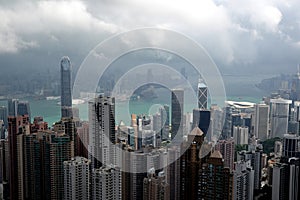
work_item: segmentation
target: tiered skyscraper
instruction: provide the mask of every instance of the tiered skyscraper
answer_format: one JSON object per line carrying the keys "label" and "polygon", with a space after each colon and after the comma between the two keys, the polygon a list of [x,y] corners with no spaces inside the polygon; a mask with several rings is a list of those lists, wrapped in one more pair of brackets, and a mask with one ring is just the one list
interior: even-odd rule
{"label": "tiered skyscraper", "polygon": [[202,79],[200,78],[198,82],[198,108],[201,109],[205,109],[203,110],[207,109],[208,97],[208,89],[206,85]]}
{"label": "tiered skyscraper", "polygon": [[62,118],[67,117],[72,117],[72,82],[71,84],[72,78],[72,66],[69,57],[64,56],[61,60],[60,64],[61,70],[61,116]]}

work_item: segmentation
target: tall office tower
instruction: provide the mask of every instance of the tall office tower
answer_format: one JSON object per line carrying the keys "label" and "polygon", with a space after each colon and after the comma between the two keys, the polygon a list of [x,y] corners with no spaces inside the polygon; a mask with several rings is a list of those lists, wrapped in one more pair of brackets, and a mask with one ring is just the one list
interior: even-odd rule
{"label": "tall office tower", "polygon": [[278,163],[273,166],[272,185],[272,200],[282,200],[289,199],[289,177],[290,171],[289,173],[289,168],[288,164],[284,163]]}
{"label": "tall office tower", "polygon": [[233,135],[235,144],[239,145],[243,145],[248,144],[248,134],[249,130],[248,132],[248,127],[246,127],[234,126],[233,129]]}
{"label": "tall office tower", "polygon": [[208,90],[207,86],[204,82],[203,79],[200,78],[198,82],[198,108],[201,109],[205,110],[207,109],[208,95]]}
{"label": "tall office tower", "polygon": [[61,71],[61,117],[72,117],[72,73],[72,66],[69,57],[63,56],[60,63]]}
{"label": "tall office tower", "polygon": [[175,89],[177,90],[172,90],[171,101],[172,102],[171,109],[171,140],[173,140],[176,136],[177,140],[181,141],[181,140],[183,136],[183,122],[184,102],[184,90],[180,89]]}
{"label": "tall office tower", "polygon": [[116,167],[114,166],[110,166],[104,167],[104,166],[98,169],[93,169],[92,176],[92,199],[105,200],[109,199],[120,200],[122,199],[121,188],[122,179],[120,170]]}
{"label": "tall office tower", "polygon": [[50,140],[46,145],[47,150],[49,150],[50,158],[50,169],[51,183],[50,181],[51,189],[51,199],[59,199],[59,200],[64,198],[64,167],[63,162],[71,159],[71,148],[70,137],[67,135],[56,135],[52,134]]}
{"label": "tall office tower", "polygon": [[167,173],[167,182],[170,186],[170,199],[175,200],[180,200],[180,190],[181,178],[180,169],[181,159],[176,159],[179,158],[181,154],[180,149],[174,146],[168,149],[168,163],[170,163],[167,167],[166,171]]}
{"label": "tall office tower", "polygon": [[19,100],[17,99],[9,99],[8,102],[8,116],[17,116],[18,114],[17,115],[18,104]]}
{"label": "tall office tower", "polygon": [[271,117],[270,122],[271,120],[271,134],[270,138],[279,137],[281,138],[287,133],[288,127],[289,112],[292,101],[283,99],[279,98],[281,99],[272,99],[270,100],[271,106]]}
{"label": "tall office tower", "polygon": [[[201,157],[201,149],[204,139],[204,133],[198,128],[200,127],[195,127],[192,132],[188,135],[188,141],[190,145],[186,151],[185,151],[181,157],[180,170],[180,195],[181,195],[180,199],[198,199],[201,197],[201,193],[203,188],[199,188],[200,181],[199,176],[200,176],[199,171],[200,171],[202,162]],[[187,144],[182,144],[185,145]]]}
{"label": "tall office tower", "polygon": [[103,165],[107,165],[113,163],[112,159],[114,156],[110,154],[114,152],[111,151],[112,146],[111,143],[115,143],[116,139],[115,134],[115,117],[114,119],[115,111],[115,98],[111,97],[107,97],[102,95],[100,95],[93,100],[95,101],[89,102],[89,131],[90,133],[89,138],[91,155],[94,156],[90,159],[92,164],[92,168],[98,168]]}
{"label": "tall office tower", "polygon": [[169,185],[166,180],[166,177],[163,171],[158,173],[156,176],[155,169],[153,168],[149,170],[147,178],[144,178],[143,187],[143,200],[151,200],[155,199],[166,200],[170,200],[170,196]]}
{"label": "tall office tower", "polygon": [[297,74],[294,75],[292,82],[291,94],[291,98],[290,99],[294,101],[299,101],[300,99],[300,74],[299,67],[298,65],[298,70]]}
{"label": "tall office tower", "polygon": [[221,135],[224,123],[223,125],[222,121],[223,123],[224,114],[222,109],[216,105],[212,105],[210,109],[211,113],[211,122],[210,126],[212,131],[212,133],[211,137],[215,140],[217,140]]}
{"label": "tall office tower", "polygon": [[233,111],[231,107],[230,106],[226,106],[223,113],[225,113],[224,128],[223,126],[222,133],[222,139],[231,138],[232,136],[232,113]]}
{"label": "tall office tower", "polygon": [[254,133],[255,137],[263,141],[267,139],[268,138],[269,124],[269,106],[265,104],[257,104],[255,105],[254,122]]}
{"label": "tall office tower", "polygon": [[205,188],[207,189],[201,191],[201,199],[232,199],[233,193],[232,189],[233,187],[233,177],[231,173],[229,168],[225,168],[222,156],[220,152],[216,150],[211,154],[206,163],[203,164],[200,177],[201,181],[200,182],[201,188]]}
{"label": "tall office tower", "polygon": [[254,171],[251,167],[249,161],[248,162],[242,161],[240,161],[236,163],[234,174],[234,183],[233,190],[234,194],[233,196],[235,200],[252,200],[253,198],[254,184]]}
{"label": "tall office tower", "polygon": [[17,115],[28,115],[29,119],[30,120],[31,120],[31,116],[30,105],[28,101],[19,101],[17,107]]}
{"label": "tall office tower", "polygon": [[169,134],[170,114],[169,107],[168,105],[164,105],[163,108],[160,108],[161,122],[161,123],[163,126],[161,130],[161,137],[162,141],[169,140]]}
{"label": "tall office tower", "polygon": [[203,132],[206,137],[207,134],[209,129],[210,123],[210,112],[209,110],[193,109],[193,122],[192,129],[196,128],[194,127],[199,127]]}
{"label": "tall office tower", "polygon": [[216,150],[220,151],[224,159],[224,167],[228,167],[231,171],[234,169],[234,152],[235,148],[234,141],[233,139],[229,139],[227,140],[221,140],[216,144],[215,149]]}
{"label": "tall office tower", "polygon": [[300,154],[300,136],[293,134],[284,134],[283,143],[283,156],[286,157],[290,158],[293,157],[298,157]]}
{"label": "tall office tower", "polygon": [[89,170],[90,166],[90,162],[88,159],[81,157],[75,157],[68,161],[64,161],[63,166],[64,164],[64,199],[73,200],[86,200],[90,199],[90,180],[89,182],[90,177]]}
{"label": "tall office tower", "polygon": [[0,120],[3,120],[4,124],[4,128],[7,129],[8,127],[8,123],[7,116],[8,118],[7,108],[4,106],[0,106]]}
{"label": "tall office tower", "polygon": [[10,199],[24,199],[25,197],[24,172],[24,167],[23,140],[24,135],[29,134],[30,130],[29,123],[29,118],[26,114],[25,116],[18,116],[14,117],[12,116],[8,117],[8,126],[9,124],[8,131],[9,150],[10,162],[10,176],[9,180],[10,184]]}

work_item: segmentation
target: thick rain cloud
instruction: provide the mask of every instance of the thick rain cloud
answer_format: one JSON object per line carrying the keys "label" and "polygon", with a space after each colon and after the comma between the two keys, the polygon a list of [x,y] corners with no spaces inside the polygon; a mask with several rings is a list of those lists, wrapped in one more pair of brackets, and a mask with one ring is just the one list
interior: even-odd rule
{"label": "thick rain cloud", "polygon": [[63,55],[69,55],[76,69],[91,49],[106,38],[123,31],[144,27],[161,27],[178,31],[192,38],[204,47],[223,73],[259,74],[264,73],[292,73],[296,71],[296,67],[300,60],[300,14],[298,10],[300,2],[296,0],[249,0],[245,1],[233,0],[207,0],[203,1],[195,0],[153,0],[149,1],[131,0],[104,0],[94,1],[5,1],[0,3],[0,67],[3,72],[14,73],[17,68],[19,72],[25,70],[58,71],[57,63]]}

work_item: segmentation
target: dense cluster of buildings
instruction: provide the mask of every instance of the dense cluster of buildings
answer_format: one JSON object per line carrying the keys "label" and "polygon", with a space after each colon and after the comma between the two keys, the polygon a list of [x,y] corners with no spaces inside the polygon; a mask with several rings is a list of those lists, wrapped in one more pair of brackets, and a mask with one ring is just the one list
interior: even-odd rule
{"label": "dense cluster of buildings", "polygon": [[[131,114],[131,122],[128,126],[122,122],[115,124],[115,98],[100,94],[89,102],[89,122],[79,121],[72,107],[71,64],[69,58],[63,57],[61,61],[61,119],[51,127],[40,117],[35,117],[31,123],[29,103],[15,99],[9,101],[8,108],[0,106],[0,178],[3,188],[2,199],[102,199],[147,200],[162,199],[166,200],[187,199],[257,199],[261,198],[274,199],[299,199],[299,164],[300,140],[299,133],[300,99],[294,94],[295,99],[272,98],[258,104],[228,101],[224,109],[212,104],[208,110],[208,90],[202,79],[198,85],[198,107],[189,113],[184,113],[184,89],[175,89],[171,91],[170,105],[165,105],[153,116],[135,114]],[[273,152],[268,155],[264,153],[263,142],[276,138]]]}

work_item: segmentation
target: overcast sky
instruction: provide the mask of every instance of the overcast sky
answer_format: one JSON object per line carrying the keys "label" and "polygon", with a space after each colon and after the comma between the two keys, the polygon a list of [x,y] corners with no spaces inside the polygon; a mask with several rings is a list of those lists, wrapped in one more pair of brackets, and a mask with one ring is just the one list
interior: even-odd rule
{"label": "overcast sky", "polygon": [[0,68],[9,71],[9,69],[49,69],[58,71],[57,63],[63,55],[69,55],[75,66],[79,66],[90,50],[100,42],[114,34],[133,29],[145,27],[161,27],[178,31],[194,39],[204,47],[215,61],[223,73],[229,73],[233,72],[246,73],[250,71],[254,73],[290,73],[295,72],[300,61],[300,0],[294,0],[159,0],[103,0],[81,1],[23,1],[0,1]]}

